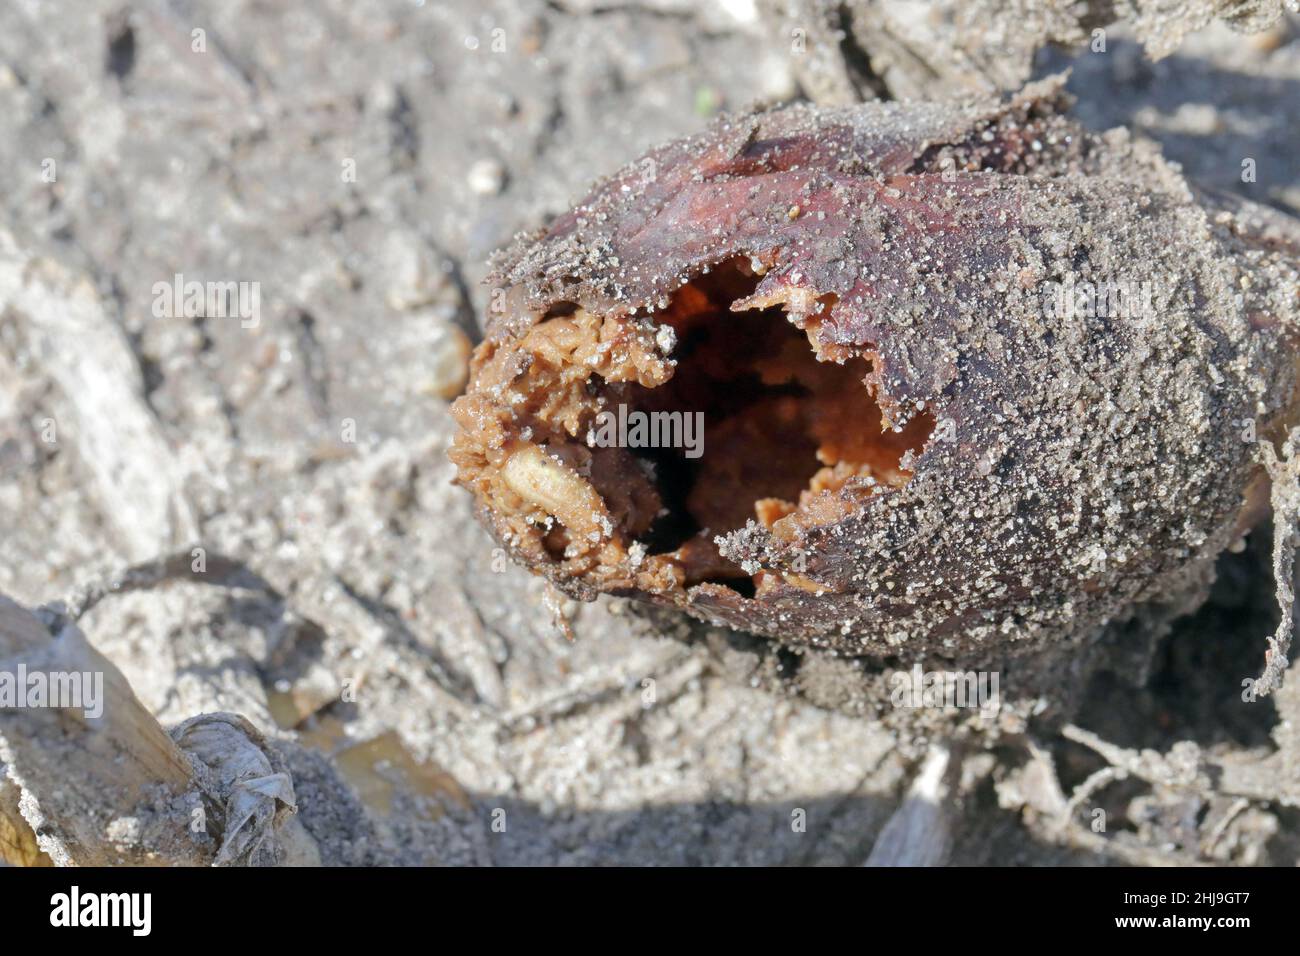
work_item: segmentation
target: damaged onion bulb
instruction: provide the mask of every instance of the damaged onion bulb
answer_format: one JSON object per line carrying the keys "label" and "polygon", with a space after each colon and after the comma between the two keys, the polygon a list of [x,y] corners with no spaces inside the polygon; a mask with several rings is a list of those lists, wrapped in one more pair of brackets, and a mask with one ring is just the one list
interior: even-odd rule
{"label": "damaged onion bulb", "polygon": [[466,393],[453,406],[459,429],[451,453],[460,483],[474,494],[484,523],[516,559],[578,599],[609,592],[680,608],[700,618],[781,640],[869,656],[937,653],[966,660],[1088,634],[1146,601],[1191,606],[1204,597],[1218,553],[1237,542],[1268,508],[1268,482],[1259,443],[1281,440],[1294,417],[1297,241],[1281,215],[1196,193],[1153,149],[1119,132],[1089,134],[1065,117],[1059,80],[1030,87],[1006,104],[869,104],[835,111],[802,106],[721,120],[700,136],[662,146],[608,180],[539,235],[521,238],[495,262],[493,308]]}

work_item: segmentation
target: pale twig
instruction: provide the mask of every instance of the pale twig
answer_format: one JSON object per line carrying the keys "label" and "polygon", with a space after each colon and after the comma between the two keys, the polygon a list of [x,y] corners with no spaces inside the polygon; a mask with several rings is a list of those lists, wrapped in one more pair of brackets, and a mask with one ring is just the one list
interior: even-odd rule
{"label": "pale twig", "polygon": [[940,866],[946,862],[953,840],[951,825],[953,782],[960,770],[960,761],[953,762],[949,745],[935,741],[930,746],[903,802],[883,827],[864,865],[869,867]]}

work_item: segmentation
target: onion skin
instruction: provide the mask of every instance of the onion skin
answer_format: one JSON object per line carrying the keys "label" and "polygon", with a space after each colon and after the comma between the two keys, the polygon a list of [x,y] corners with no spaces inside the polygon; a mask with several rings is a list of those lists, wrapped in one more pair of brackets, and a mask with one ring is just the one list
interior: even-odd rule
{"label": "onion skin", "polygon": [[[1258,519],[1261,471],[1257,445],[1294,417],[1297,250],[1293,234],[1247,204],[1200,195],[1149,146],[1118,132],[1090,134],[1065,117],[1059,79],[1033,85],[1005,104],[867,104],[835,111],[801,107],[720,120],[699,136],[662,146],[609,179],[542,233],[521,238],[494,261],[494,303],[469,389],[454,408],[463,430],[452,453],[463,483],[479,494],[480,518],[515,557],[578,599],[604,590],[681,608],[696,617],[780,640],[874,657],[931,654],[972,662],[1082,638],[1148,602],[1194,607],[1206,594],[1216,558]],[[675,290],[714,267],[743,257],[764,271],[753,297],[783,304],[825,360],[868,355],[875,400],[894,425],[928,413],[938,423],[904,487],[880,495],[849,486],[840,494],[843,516],[829,523],[796,514],[768,528],[754,521],[720,539],[721,555],[763,577],[755,598],[716,582],[685,587],[612,585],[579,573],[524,540],[471,478],[466,438],[494,407],[480,379],[489,357],[518,348],[522,337],[560,303],[631,321],[665,307]],[[1091,317],[1051,307],[1052,283],[1148,283],[1153,311]]]}

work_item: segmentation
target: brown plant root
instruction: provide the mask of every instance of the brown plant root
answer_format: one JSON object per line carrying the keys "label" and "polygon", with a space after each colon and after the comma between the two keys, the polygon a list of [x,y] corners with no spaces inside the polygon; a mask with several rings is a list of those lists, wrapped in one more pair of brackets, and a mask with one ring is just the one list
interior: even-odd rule
{"label": "brown plant root", "polygon": [[[761,264],[742,259],[724,263],[681,287],[663,309],[646,318],[597,316],[578,307],[558,307],[515,342],[487,344],[476,359],[474,388],[454,408],[462,429],[452,453],[461,479],[509,523],[512,546],[532,560],[549,560],[598,589],[636,588],[663,593],[714,581],[751,596],[771,585],[770,573],[747,571],[721,556],[714,539],[754,521],[778,534],[795,520],[805,526],[831,524],[849,511],[857,497],[885,493],[908,483],[910,458],[921,450],[935,423],[928,413],[896,427],[875,402],[870,353],[839,347],[817,348],[817,316],[833,306],[833,296],[820,301],[757,301],[752,294],[763,272]],[[635,432],[641,415],[650,428]],[[702,424],[702,434],[692,434],[693,420]]]}

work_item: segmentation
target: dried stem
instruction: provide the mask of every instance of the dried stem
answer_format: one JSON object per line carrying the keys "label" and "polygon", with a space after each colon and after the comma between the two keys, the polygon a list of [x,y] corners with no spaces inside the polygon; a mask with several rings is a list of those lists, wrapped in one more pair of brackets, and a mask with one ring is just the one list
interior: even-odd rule
{"label": "dried stem", "polygon": [[102,680],[102,698],[93,704],[98,716],[88,716],[89,708],[41,706],[0,708],[0,756],[9,779],[23,791],[22,814],[39,835],[40,848],[61,864],[92,865],[152,862],[195,864],[203,862],[202,848],[185,837],[183,827],[161,845],[143,846],[131,835],[134,823],[164,804],[196,797],[190,762],[134,694],[122,673],[88,643],[76,626],[52,614],[47,622],[0,596],[0,673],[82,674],[87,688]]}

